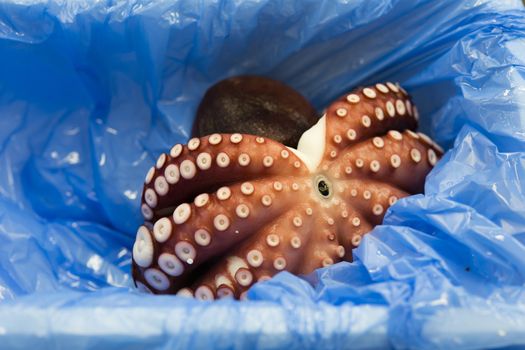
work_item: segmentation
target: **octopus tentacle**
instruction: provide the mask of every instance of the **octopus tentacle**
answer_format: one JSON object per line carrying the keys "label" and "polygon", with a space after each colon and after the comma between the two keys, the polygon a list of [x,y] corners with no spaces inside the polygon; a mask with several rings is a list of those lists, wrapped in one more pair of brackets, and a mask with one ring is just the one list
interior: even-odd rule
{"label": "octopus tentacle", "polygon": [[342,223],[338,228],[338,237],[340,244],[345,248],[345,254],[343,260],[348,261],[353,261],[352,249],[358,247],[360,243],[363,236],[372,230],[373,225],[362,217],[359,212],[355,211],[356,212],[351,212],[347,220],[342,222]]}
{"label": "octopus tentacle", "polygon": [[300,175],[308,172],[301,159],[283,145],[272,140],[250,135],[232,134],[214,134],[207,137],[191,139],[186,146],[178,144],[174,146],[168,154],[161,154],[157,161],[156,166],[150,169],[146,177],[142,198],[142,213],[146,220],[153,222],[161,217],[169,215],[175,206],[181,203],[190,201],[198,194],[204,191],[241,180],[249,180],[277,174],[284,175]]}
{"label": "octopus tentacle", "polygon": [[337,234],[338,218],[330,215],[324,215],[322,216],[315,216],[313,221],[308,229],[311,237],[301,258],[301,262],[293,272],[300,274],[306,274],[318,268],[328,266],[341,261],[345,254],[345,250],[338,238]]}
{"label": "octopus tentacle", "polygon": [[[283,270],[294,271],[299,269],[305,250],[309,245],[312,217],[306,215],[303,209],[309,205],[299,205],[291,208],[282,215],[269,222],[229,254],[222,257],[214,263],[214,267],[206,272],[192,285],[192,289],[196,291],[203,286],[216,298],[227,296],[233,296],[238,297],[257,281],[266,279]],[[319,262],[316,267],[321,266]]]}
{"label": "octopus tentacle", "polygon": [[387,85],[377,84],[375,86],[357,89],[333,102],[326,110],[326,147],[324,157],[325,161],[333,160],[347,147],[369,138],[385,134],[389,130],[415,130],[417,126],[417,113],[408,94],[392,83],[387,83]]}
{"label": "octopus tentacle", "polygon": [[392,129],[383,137],[377,136],[353,146],[351,152],[347,152],[330,165],[329,171],[345,178],[366,178],[390,184],[400,188],[409,193],[415,193],[423,191],[424,178],[436,163],[442,152],[434,146],[426,135],[408,130],[401,133]]}
{"label": "octopus tentacle", "polygon": [[373,225],[380,224],[388,208],[392,205],[400,198],[406,197],[408,193],[396,187],[383,183],[372,180],[362,179],[347,180],[343,183],[345,188],[342,196],[344,203],[342,210],[346,210],[346,206],[351,207],[354,215],[358,215],[362,221],[365,220]]}
{"label": "octopus tentacle", "polygon": [[[249,237],[255,234],[262,225],[278,216],[281,212],[294,203],[301,196],[306,197],[305,190],[309,185],[306,181],[292,181],[287,177],[275,177],[268,181],[248,181],[229,186],[223,186],[214,193],[210,194],[204,193],[196,196],[193,203],[183,203],[176,207],[171,216],[161,218],[157,220],[151,229],[147,229],[154,242],[158,244],[160,248],[150,248],[143,254],[134,254],[133,258],[142,268],[157,268],[174,278],[168,277],[169,285],[168,290],[176,289],[187,282],[187,278],[195,269],[222,254]],[[144,257],[151,260],[150,264],[140,264]],[[146,235],[142,227],[139,233]]]}

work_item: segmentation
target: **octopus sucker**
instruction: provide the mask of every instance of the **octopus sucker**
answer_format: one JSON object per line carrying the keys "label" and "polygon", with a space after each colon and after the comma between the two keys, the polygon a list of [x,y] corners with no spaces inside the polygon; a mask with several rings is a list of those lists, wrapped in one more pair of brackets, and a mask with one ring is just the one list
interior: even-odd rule
{"label": "octopus sucker", "polygon": [[329,266],[334,264],[334,260],[333,259],[329,257],[325,257],[322,261],[322,266],[325,267]]}
{"label": "octopus sucker", "polygon": [[345,250],[344,246],[340,245],[336,247],[336,255],[337,253],[338,257],[343,258],[345,255],[346,250]]}
{"label": "octopus sucker", "polygon": [[155,179],[154,188],[156,192],[159,196],[163,196],[167,194],[169,186],[167,181],[165,177],[161,176],[160,176]]}
{"label": "octopus sucker", "polygon": [[270,167],[272,166],[274,161],[273,157],[269,156],[265,156],[263,159],[263,165],[266,167]]}
{"label": "octopus sucker", "polygon": [[157,195],[155,191],[152,189],[150,188],[146,190],[144,194],[144,199],[147,204],[150,208],[152,208],[156,207],[157,203]]}
{"label": "octopus sucker", "polygon": [[232,287],[225,285],[219,285],[221,286],[217,286],[216,293],[218,299],[231,298],[233,298],[235,294],[234,290]]}
{"label": "octopus sucker", "polygon": [[342,96],[329,106],[317,123],[303,134],[296,150],[264,137],[237,133],[229,134],[214,134],[189,140],[187,145],[176,144],[169,152],[161,155],[145,177],[141,208],[146,223],[138,229],[133,251],[133,277],[137,286],[141,285],[155,293],[188,296],[201,300],[211,300],[223,298],[241,298],[252,285],[285,270],[298,274],[307,274],[317,268],[329,266],[343,260],[352,261],[352,249],[359,245],[363,236],[381,223],[386,212],[399,199],[423,190],[425,177],[443,154],[443,150],[425,134],[415,132],[418,122],[418,112],[409,95],[398,85],[389,82],[356,89]]}
{"label": "octopus sucker", "polygon": [[279,257],[278,257],[273,260],[273,266],[275,270],[280,271],[285,269],[287,265],[287,259],[281,256]]}
{"label": "octopus sucker", "polygon": [[399,131],[395,130],[391,130],[388,132],[388,136],[392,137],[394,140],[401,141],[403,137],[401,133]]}
{"label": "octopus sucker", "polygon": [[392,154],[389,159],[390,164],[392,167],[393,168],[399,168],[401,165],[401,159],[399,155],[397,154]]}
{"label": "octopus sucker", "polygon": [[222,135],[216,133],[214,134],[213,134],[208,137],[208,141],[210,145],[218,145],[222,140]]}
{"label": "octopus sucker", "polygon": [[152,262],[154,254],[154,250],[153,241],[150,232],[146,226],[140,226],[137,232],[136,239],[134,244],[132,253],[133,259],[136,264],[141,267],[145,268],[150,266]]}
{"label": "octopus sucker", "polygon": [[350,103],[355,105],[356,104],[360,102],[360,98],[359,95],[352,93],[346,96],[347,101]]}
{"label": "octopus sucker", "polygon": [[213,221],[213,225],[216,231],[226,231],[230,226],[230,219],[227,215],[223,214],[219,214],[214,217]]}
{"label": "octopus sucker", "polygon": [[209,245],[212,239],[211,235],[206,229],[200,228],[195,231],[194,236],[194,240],[197,244],[198,245],[204,247]]}
{"label": "octopus sucker", "polygon": [[432,149],[428,149],[427,151],[427,155],[428,161],[431,166],[434,166],[436,164],[437,160],[438,159],[436,154],[434,150]]}
{"label": "octopus sucker", "polygon": [[201,285],[195,290],[194,295],[195,299],[205,301],[210,301],[215,299],[215,296],[213,291],[210,286],[205,285]]}
{"label": "octopus sucker", "polygon": [[351,238],[352,245],[355,247],[359,246],[360,242],[361,242],[362,236],[359,234],[354,234]]}
{"label": "octopus sucker", "polygon": [[218,299],[234,297],[235,293],[235,288],[232,279],[228,277],[224,274],[216,274],[213,280],[215,288],[215,294]]}
{"label": "octopus sucker", "polygon": [[153,177],[155,169],[154,167],[151,167],[147,173],[145,179],[145,184],[149,184],[151,181]]}
{"label": "octopus sucker", "polygon": [[168,278],[163,272],[158,269],[154,268],[149,268],[144,271],[144,278],[148,285],[154,288],[155,290],[160,291],[164,291],[168,289],[169,287],[169,282]]}
{"label": "octopus sucker", "polygon": [[376,98],[377,95],[375,90],[372,88],[367,87],[362,90],[364,95],[369,98],[372,99]]}
{"label": "octopus sucker", "polygon": [[336,115],[338,115],[340,117],[345,117],[348,113],[347,109],[345,108],[337,108],[336,111]]}
{"label": "octopus sucker", "polygon": [[210,154],[206,152],[205,152],[197,154],[196,163],[199,169],[202,170],[208,170],[212,165],[212,158]]}
{"label": "octopus sucker", "polygon": [[384,110],[379,107],[375,107],[374,112],[375,115],[378,120],[381,121],[384,119]]}
{"label": "octopus sucker", "polygon": [[141,207],[141,212],[143,216],[146,220],[151,220],[153,217],[153,212],[150,207],[146,204],[142,204]]}
{"label": "octopus sucker", "polygon": [[372,209],[373,214],[378,216],[384,213],[384,207],[380,204],[377,203],[376,205],[375,203]]}
{"label": "octopus sucker", "polygon": [[196,138],[193,138],[189,140],[187,145],[189,150],[193,151],[197,149],[199,147],[200,143],[200,139]]}
{"label": "octopus sucker", "polygon": [[264,261],[264,257],[260,250],[255,249],[251,249],[248,253],[247,252],[246,259],[249,265],[256,268],[257,267],[261,266]]}
{"label": "octopus sucker", "polygon": [[373,138],[373,145],[378,148],[383,148],[384,146],[384,141],[381,137],[377,137],[377,136]]}
{"label": "octopus sucker", "polygon": [[381,83],[379,83],[375,85],[376,89],[382,93],[384,94],[389,93],[389,91],[388,87]]}
{"label": "octopus sucker", "polygon": [[[174,184],[178,182],[180,178],[180,173],[179,168],[176,164],[171,164],[165,168],[164,172],[164,176],[166,180],[169,184]],[[152,173],[151,177],[152,175],[153,177],[153,171]]]}
{"label": "octopus sucker", "polygon": [[168,218],[165,217],[160,219],[156,222],[155,223],[153,227],[153,233],[155,238],[157,242],[162,243],[166,241],[170,236],[171,235],[173,226]]}
{"label": "octopus sucker", "polygon": [[227,153],[223,152],[221,152],[217,155],[216,159],[216,163],[218,167],[224,168],[228,167],[230,164],[230,158]]}
{"label": "octopus sucker", "polygon": [[293,236],[290,240],[290,244],[293,248],[298,249],[301,247],[302,243],[301,238],[297,236]]}
{"label": "octopus sucker", "polygon": [[220,190],[217,190],[216,195],[219,200],[224,200],[222,201],[229,199],[231,195],[231,191],[229,187],[225,186],[222,187],[218,189]]}
{"label": "octopus sucker", "polygon": [[266,236],[266,242],[269,247],[276,247],[279,245],[280,241],[280,239],[278,235],[272,233]]}
{"label": "octopus sucker", "polygon": [[181,144],[177,144],[173,146],[170,151],[170,155],[172,158],[176,158],[182,153],[183,147]]}
{"label": "octopus sucker", "polygon": [[192,245],[192,243],[185,241],[180,241],[175,245],[174,250],[176,255],[180,260],[189,265],[193,264],[195,260],[197,252],[195,246]]}
{"label": "octopus sucker", "polygon": [[236,144],[240,143],[243,139],[243,136],[241,134],[237,133],[230,135],[230,141],[232,144]]}
{"label": "octopus sucker", "polygon": [[180,176],[185,179],[188,180],[193,178],[197,173],[196,165],[195,164],[192,160],[186,159],[180,165]]}
{"label": "octopus sucker", "polygon": [[164,164],[166,160],[166,153],[165,155],[164,153],[160,155],[156,163],[156,168],[158,169],[162,168],[162,167]]}
{"label": "octopus sucker", "polygon": [[183,203],[178,206],[177,207],[174,211],[172,216],[174,224],[180,225],[184,223],[190,218],[192,209],[191,210],[191,206],[187,203]]}
{"label": "octopus sucker", "polygon": [[168,253],[162,253],[158,259],[158,264],[161,270],[167,274],[171,276],[178,276],[182,274],[184,270],[184,267],[182,263],[175,255]]}
{"label": "octopus sucker", "polygon": [[391,118],[395,117],[396,111],[396,110],[392,101],[387,101],[385,105],[387,113]]}
{"label": "octopus sucker", "polygon": [[236,206],[235,212],[237,216],[238,217],[244,219],[249,217],[250,213],[250,208],[245,204],[240,204]]}
{"label": "octopus sucker", "polygon": [[254,281],[252,272],[247,268],[239,268],[235,273],[235,279],[238,284],[243,287],[247,287],[251,285],[253,281]]}
{"label": "octopus sucker", "polygon": [[421,153],[417,148],[414,148],[410,150],[410,156],[411,160],[415,163],[419,163],[420,162],[422,158]]}
{"label": "octopus sucker", "polygon": [[264,206],[268,207],[272,205],[273,199],[271,195],[263,195],[261,198],[261,202]]}
{"label": "octopus sucker", "polygon": [[178,296],[189,298],[193,298],[194,296],[194,294],[192,290],[188,288],[183,288],[179,290],[178,291],[176,294]]}
{"label": "octopus sucker", "polygon": [[391,90],[396,93],[400,91],[399,90],[398,86],[394,84],[391,82],[387,82],[386,84],[390,90]]}
{"label": "octopus sucker", "polygon": [[205,193],[202,193],[195,197],[194,201],[194,205],[197,207],[203,207],[209,203],[209,198],[210,198],[209,194]]}

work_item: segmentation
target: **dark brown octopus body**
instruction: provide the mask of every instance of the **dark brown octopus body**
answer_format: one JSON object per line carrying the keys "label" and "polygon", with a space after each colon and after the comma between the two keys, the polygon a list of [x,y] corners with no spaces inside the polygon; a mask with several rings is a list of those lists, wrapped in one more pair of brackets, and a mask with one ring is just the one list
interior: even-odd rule
{"label": "dark brown octopus body", "polygon": [[427,136],[417,132],[418,113],[409,96],[398,84],[388,83],[357,89],[332,103],[316,125],[303,134],[296,151],[277,142],[257,136],[236,134],[217,134],[189,140],[187,145],[176,144],[168,154],[162,154],[146,176],[141,209],[147,223],[139,228],[133,250],[133,276],[137,287],[159,294],[180,294],[206,300],[227,297],[242,298],[251,285],[285,270],[295,274],[307,274],[317,268],[327,266],[343,260],[352,261],[352,249],[359,245],[362,236],[381,223],[386,210],[400,198],[423,191],[425,177],[442,155],[443,150]]}

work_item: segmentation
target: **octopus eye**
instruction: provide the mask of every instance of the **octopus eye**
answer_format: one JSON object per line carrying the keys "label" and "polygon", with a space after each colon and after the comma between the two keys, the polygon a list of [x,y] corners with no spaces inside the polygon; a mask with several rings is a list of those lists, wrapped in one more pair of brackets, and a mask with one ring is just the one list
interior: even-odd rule
{"label": "octopus eye", "polygon": [[330,182],[326,179],[323,177],[319,177],[316,182],[316,186],[318,191],[322,197],[327,198],[331,196],[331,189]]}

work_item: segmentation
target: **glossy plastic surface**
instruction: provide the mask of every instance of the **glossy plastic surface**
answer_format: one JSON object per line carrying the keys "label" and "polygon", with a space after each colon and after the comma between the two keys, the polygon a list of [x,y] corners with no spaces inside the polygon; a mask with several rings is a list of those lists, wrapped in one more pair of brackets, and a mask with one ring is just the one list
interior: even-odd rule
{"label": "glossy plastic surface", "polygon": [[[221,349],[388,348],[466,349],[525,345],[525,19],[520,1],[447,0],[265,1],[186,1],[169,2],[54,1],[32,4],[6,1],[0,7],[0,347],[23,348],[63,347],[68,348],[217,348]],[[286,82],[308,97],[320,109],[353,86],[387,80],[399,81],[413,96],[421,111],[421,128],[449,151],[427,179],[425,194],[398,201],[387,214],[384,226],[377,227],[356,250],[354,263],[342,263],[316,272],[304,280],[286,273],[251,289],[248,302],[223,301],[206,304],[178,297],[143,295],[130,288],[130,250],[140,217],[139,202],[144,176],[158,154],[177,142],[186,141],[199,100],[209,85],[225,77],[245,73],[266,75]]]}

